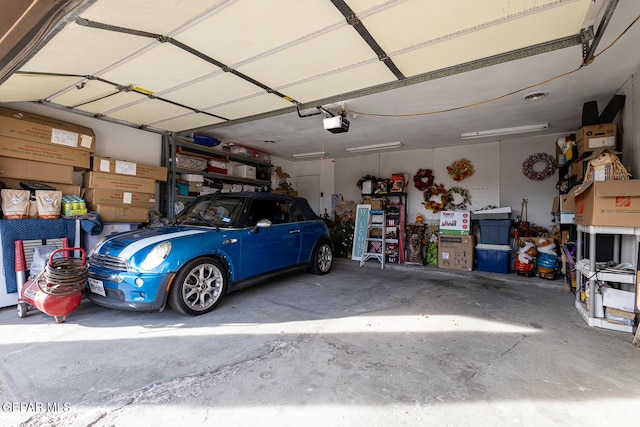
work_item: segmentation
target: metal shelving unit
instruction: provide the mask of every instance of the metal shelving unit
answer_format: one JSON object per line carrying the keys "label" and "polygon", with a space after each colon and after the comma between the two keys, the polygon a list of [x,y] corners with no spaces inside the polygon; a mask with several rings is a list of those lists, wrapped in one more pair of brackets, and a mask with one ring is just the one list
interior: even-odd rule
{"label": "metal shelving unit", "polygon": [[163,136],[163,165],[167,167],[168,173],[168,179],[161,194],[163,198],[160,205],[165,207],[167,217],[171,218],[175,217],[174,206],[176,201],[190,202],[196,199],[192,196],[181,196],[176,193],[176,184],[177,178],[181,173],[198,174],[207,179],[220,183],[242,184],[255,186],[267,191],[271,190],[271,179],[264,180],[239,177],[231,175],[209,172],[204,170],[200,171],[177,167],[175,161],[177,154],[191,154],[198,157],[218,160],[228,162],[234,162],[259,167],[268,168],[270,174],[272,166],[270,162],[255,158],[236,154],[178,139],[174,136]]}
{"label": "metal shelving unit", "polygon": [[[596,265],[596,235],[601,234],[614,235],[613,254],[613,262],[620,263],[620,236],[625,235],[635,235],[635,253],[633,259],[638,260],[638,245],[640,241],[640,227],[591,226],[577,225],[577,261],[583,258],[584,235],[588,235],[589,243],[588,266],[576,263],[576,269],[577,281],[575,307],[588,325],[608,329],[632,333],[636,327],[607,322],[605,318],[595,316],[595,289],[597,281],[602,281],[636,285],[637,265],[634,267],[634,274],[610,272],[599,270]],[[588,309],[581,300],[580,295],[584,285],[588,285],[588,299],[590,303]]]}

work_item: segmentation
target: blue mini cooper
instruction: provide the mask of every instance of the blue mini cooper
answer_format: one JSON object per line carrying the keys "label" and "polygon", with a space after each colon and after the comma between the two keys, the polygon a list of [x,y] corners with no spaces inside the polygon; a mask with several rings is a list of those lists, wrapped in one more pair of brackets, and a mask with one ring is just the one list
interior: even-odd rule
{"label": "blue mini cooper", "polygon": [[89,271],[87,297],[96,304],[111,308],[145,311],[162,310],[167,303],[176,311],[188,315],[200,315],[213,310],[226,293],[295,270],[306,269],[316,274],[327,274],[332,267],[333,247],[327,226],[313,211],[305,199],[269,193],[224,193],[202,196],[185,208],[170,226],[136,230],[109,236],[97,244],[89,254]]}

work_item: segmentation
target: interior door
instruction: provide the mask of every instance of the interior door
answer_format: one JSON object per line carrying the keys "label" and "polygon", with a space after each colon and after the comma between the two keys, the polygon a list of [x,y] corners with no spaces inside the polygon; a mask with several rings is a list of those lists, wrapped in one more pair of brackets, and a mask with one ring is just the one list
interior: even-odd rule
{"label": "interior door", "polygon": [[297,187],[298,195],[308,200],[310,206],[317,215],[321,215],[320,209],[321,205],[321,185],[320,174],[315,175],[307,175],[297,176]]}

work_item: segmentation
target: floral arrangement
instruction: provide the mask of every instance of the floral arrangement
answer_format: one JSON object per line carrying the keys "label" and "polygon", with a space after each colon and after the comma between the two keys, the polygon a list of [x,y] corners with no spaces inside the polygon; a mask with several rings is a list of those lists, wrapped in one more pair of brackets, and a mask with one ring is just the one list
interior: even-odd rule
{"label": "floral arrangement", "polygon": [[334,245],[336,256],[345,256],[350,257],[353,246],[353,242],[355,223],[355,215],[353,211],[347,211],[340,215],[330,230],[331,237]]}
{"label": "floral arrangement", "polygon": [[454,181],[458,182],[463,180],[473,175],[474,171],[473,166],[469,160],[465,159],[461,159],[454,162],[446,168],[448,173]]}
{"label": "floral arrangement", "polygon": [[[445,207],[450,200],[450,195],[443,184],[435,184],[433,185],[423,193],[425,201],[423,203],[427,209],[435,213],[437,213],[445,209]],[[432,200],[432,197],[436,197],[440,195],[440,201]]]}
{"label": "floral arrangement", "polygon": [[429,265],[438,265],[438,239],[439,227],[438,223],[431,223],[429,229],[429,236],[427,245],[426,258],[426,263]]}
{"label": "floral arrangement", "polygon": [[[541,181],[546,179],[555,173],[556,167],[554,156],[546,153],[538,153],[530,156],[522,163],[522,171],[525,176],[531,180]],[[540,171],[536,171],[533,166],[538,163],[544,163],[544,169]]]}

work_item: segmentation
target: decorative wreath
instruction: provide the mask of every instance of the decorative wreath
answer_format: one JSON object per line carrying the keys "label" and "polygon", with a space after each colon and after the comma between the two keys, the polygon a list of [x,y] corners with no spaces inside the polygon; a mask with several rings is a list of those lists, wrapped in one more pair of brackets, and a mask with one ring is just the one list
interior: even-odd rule
{"label": "decorative wreath", "polygon": [[454,181],[461,181],[470,176],[473,175],[474,171],[473,167],[470,161],[466,159],[460,159],[462,160],[454,161],[452,164],[446,168],[448,173]]}
{"label": "decorative wreath", "polygon": [[[435,184],[431,186],[423,193],[425,201],[423,203],[427,209],[433,211],[431,212],[437,213],[445,209],[445,205],[446,206],[450,199],[450,194],[446,189],[443,184]],[[440,202],[435,201],[430,199],[435,196],[440,196]]]}
{"label": "decorative wreath", "polygon": [[[541,181],[546,179],[554,174],[556,169],[554,156],[546,153],[538,153],[530,156],[522,163],[522,173],[528,178],[532,180]],[[533,166],[542,162],[546,163],[543,171],[536,171]]]}
{"label": "decorative wreath", "polygon": [[[414,184],[417,189],[421,191],[426,191],[432,187],[434,182],[434,178],[433,173],[431,169],[419,169],[416,174],[413,178]],[[426,178],[426,181],[422,180]]]}
{"label": "decorative wreath", "polygon": [[[466,210],[471,201],[471,197],[469,192],[467,189],[459,187],[452,187],[448,192],[449,196],[449,200],[445,207],[448,210]],[[457,194],[461,196],[463,200],[461,203],[454,203],[454,194]]]}

